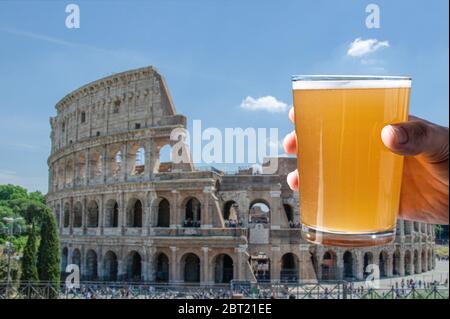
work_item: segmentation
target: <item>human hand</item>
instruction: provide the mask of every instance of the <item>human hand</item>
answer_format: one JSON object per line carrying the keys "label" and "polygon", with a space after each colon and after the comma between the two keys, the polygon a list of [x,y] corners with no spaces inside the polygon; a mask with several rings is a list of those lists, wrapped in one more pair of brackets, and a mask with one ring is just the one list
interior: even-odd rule
{"label": "human hand", "polygon": [[[405,155],[399,210],[399,217],[403,219],[438,224],[449,224],[449,201],[448,197],[449,163],[449,129],[410,115],[408,122],[388,125],[382,129],[381,138],[386,147],[396,154]],[[297,142],[295,130],[286,136],[283,143],[285,152],[289,154],[296,154]],[[294,190],[298,190],[299,180],[297,169],[287,176],[288,185]],[[289,110],[289,118],[294,124],[294,109]]]}

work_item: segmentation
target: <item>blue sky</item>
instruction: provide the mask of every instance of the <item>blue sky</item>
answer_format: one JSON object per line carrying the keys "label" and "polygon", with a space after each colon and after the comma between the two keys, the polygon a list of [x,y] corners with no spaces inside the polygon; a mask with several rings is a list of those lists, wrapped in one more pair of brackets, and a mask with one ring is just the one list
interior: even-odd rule
{"label": "blue sky", "polygon": [[[267,127],[279,127],[279,140],[293,128],[287,119],[287,109],[292,103],[290,76],[294,74],[366,74],[411,75],[413,79],[411,113],[448,126],[449,85],[448,0],[379,1],[321,0],[311,1],[227,1],[223,0],[161,1],[104,1],[0,1],[0,183],[16,183],[33,190],[47,191],[47,160],[50,150],[50,132],[49,117],[55,115],[54,104],[70,91],[95,79],[132,68],[153,65],[165,76],[178,112],[187,115],[189,120],[201,119],[203,127]],[[367,14],[364,9],[371,2],[381,7],[380,29],[368,29],[365,24]],[[65,8],[70,2],[80,6],[81,28],[67,29]],[[240,107],[245,97],[252,97],[249,103],[251,109]],[[352,43],[359,46],[356,54],[348,54]],[[271,101],[258,99],[266,96],[274,97]]]}

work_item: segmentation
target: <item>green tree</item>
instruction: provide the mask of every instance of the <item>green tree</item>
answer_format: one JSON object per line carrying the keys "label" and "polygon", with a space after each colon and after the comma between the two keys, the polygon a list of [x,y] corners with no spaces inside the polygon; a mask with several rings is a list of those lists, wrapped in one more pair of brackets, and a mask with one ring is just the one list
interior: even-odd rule
{"label": "green tree", "polygon": [[38,274],[36,264],[37,260],[36,259],[36,233],[35,229],[34,224],[32,224],[29,232],[27,241],[26,245],[24,249],[23,256],[21,262],[22,271],[20,279],[22,283],[33,282],[38,282]]}
{"label": "green tree", "polygon": [[[46,207],[41,216],[42,220],[40,232],[41,239],[38,251],[38,255],[37,266],[40,281],[49,282],[56,291],[59,287],[60,273],[60,257],[59,240],[55,218],[50,209]],[[55,297],[53,295],[49,297]]]}

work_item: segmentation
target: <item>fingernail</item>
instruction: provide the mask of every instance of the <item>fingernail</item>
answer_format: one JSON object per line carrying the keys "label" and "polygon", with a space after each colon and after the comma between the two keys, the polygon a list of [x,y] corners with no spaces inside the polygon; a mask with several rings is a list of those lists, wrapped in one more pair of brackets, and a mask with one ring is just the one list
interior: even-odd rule
{"label": "fingernail", "polygon": [[408,141],[408,135],[406,131],[403,127],[399,126],[391,126],[395,133],[395,140],[397,144],[406,144]]}

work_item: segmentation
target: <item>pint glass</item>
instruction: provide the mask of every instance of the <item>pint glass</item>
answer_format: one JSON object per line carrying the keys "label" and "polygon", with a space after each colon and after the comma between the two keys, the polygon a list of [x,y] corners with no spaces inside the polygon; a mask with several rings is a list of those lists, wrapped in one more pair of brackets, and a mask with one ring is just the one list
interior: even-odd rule
{"label": "pint glass", "polygon": [[382,245],[391,242],[395,236],[396,222],[399,205],[403,165],[403,157],[393,153],[384,146],[381,139],[381,130],[385,125],[407,121],[411,83],[411,78],[404,77],[350,76],[293,76],[293,94],[297,140],[300,210],[302,227],[301,232],[304,239],[310,242],[326,245],[356,247]]}

